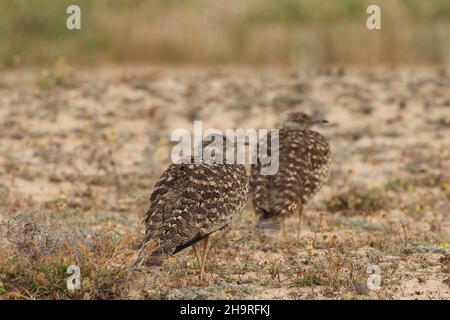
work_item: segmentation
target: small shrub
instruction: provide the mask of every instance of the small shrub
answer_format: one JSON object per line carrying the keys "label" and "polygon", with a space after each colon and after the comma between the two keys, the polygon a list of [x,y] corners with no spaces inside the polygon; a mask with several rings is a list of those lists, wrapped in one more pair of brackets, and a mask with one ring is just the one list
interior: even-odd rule
{"label": "small shrub", "polygon": [[335,212],[342,211],[347,213],[362,212],[371,213],[380,210],[390,208],[390,203],[385,191],[380,188],[357,187],[355,186],[332,197],[324,203],[327,210],[331,212]]}

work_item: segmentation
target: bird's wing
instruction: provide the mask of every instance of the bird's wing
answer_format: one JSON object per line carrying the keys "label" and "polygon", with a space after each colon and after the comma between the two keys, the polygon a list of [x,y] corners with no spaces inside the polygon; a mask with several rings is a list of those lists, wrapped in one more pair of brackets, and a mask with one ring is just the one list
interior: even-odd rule
{"label": "bird's wing", "polygon": [[327,179],[328,177],[331,160],[331,152],[329,144],[325,138],[318,133],[313,131],[308,131],[308,136],[309,142],[312,146],[312,148],[308,154],[308,163],[307,167],[310,173],[306,176],[309,178],[304,179],[304,185],[303,187],[305,191],[302,195],[302,199],[303,203],[307,203],[318,191]]}
{"label": "bird's wing", "polygon": [[[251,184],[253,205],[256,215],[262,220],[280,217],[290,213],[296,208],[297,194],[295,191],[295,186],[298,182],[295,170],[292,170],[293,159],[290,159],[296,156],[292,154],[287,146],[289,146],[290,132],[281,128],[279,132],[279,150],[272,149],[270,143],[267,148],[273,160],[278,156],[279,165],[278,172],[272,175],[262,175],[261,172],[262,165],[258,155],[258,160],[256,164],[252,165],[251,172]],[[264,151],[266,145],[262,145]],[[270,137],[267,141],[270,141]]]}
{"label": "bird's wing", "polygon": [[262,216],[267,215],[267,213],[270,209],[269,197],[271,176],[267,175],[261,175],[260,172],[261,168],[261,164],[259,163],[251,165],[251,175],[250,182],[252,197],[252,202],[254,210],[257,216]]}
{"label": "bird's wing", "polygon": [[[153,254],[163,256],[175,253],[193,244],[209,234],[226,226],[243,208],[247,199],[248,185],[244,167],[240,166],[241,171],[236,171],[238,165],[185,164],[172,164],[163,174],[157,183],[151,197],[152,203],[145,219],[146,229],[144,243],[154,240],[159,242]],[[239,176],[243,173],[243,177]]]}
{"label": "bird's wing", "polygon": [[253,207],[256,215],[261,218],[267,217],[270,213],[271,207],[271,192],[272,190],[271,185],[273,181],[273,175],[262,175],[261,172],[263,165],[260,159],[260,150],[267,150],[267,154],[270,155],[272,151],[271,144],[266,142],[271,141],[270,131],[269,131],[267,140],[258,145],[257,152],[256,163],[251,165],[250,174],[250,185],[252,201]]}

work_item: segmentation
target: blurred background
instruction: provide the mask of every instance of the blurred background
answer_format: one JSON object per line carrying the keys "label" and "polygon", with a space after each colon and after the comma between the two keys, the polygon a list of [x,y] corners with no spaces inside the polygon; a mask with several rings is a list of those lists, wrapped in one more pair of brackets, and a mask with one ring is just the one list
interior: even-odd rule
{"label": "blurred background", "polygon": [[[19,65],[46,65],[63,56],[69,64],[86,65],[103,63],[204,64],[245,64],[254,65],[281,64],[356,64],[360,65],[387,64],[435,64],[448,63],[450,59],[450,0],[379,0],[375,1],[355,0],[324,1],[306,0],[182,0],[98,0],[94,1],[32,0],[0,1],[0,65],[7,68]],[[79,4],[82,12],[82,31],[66,30],[66,7],[71,4]],[[376,2],[382,9],[382,30],[370,30],[366,28],[367,6]]]}

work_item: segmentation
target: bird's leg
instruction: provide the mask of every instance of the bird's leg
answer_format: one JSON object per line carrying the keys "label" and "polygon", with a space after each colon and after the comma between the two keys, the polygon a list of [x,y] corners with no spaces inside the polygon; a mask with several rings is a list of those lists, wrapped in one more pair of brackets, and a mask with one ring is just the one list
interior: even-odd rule
{"label": "bird's leg", "polygon": [[285,226],[284,219],[280,222],[281,228],[281,233],[284,240],[285,241],[287,241],[287,235]]}
{"label": "bird's leg", "polygon": [[298,210],[298,217],[299,219],[298,223],[297,236],[297,240],[301,239],[300,238],[300,235],[302,220],[303,205],[301,204],[300,203]]}
{"label": "bird's leg", "polygon": [[197,260],[198,266],[200,269],[201,267],[201,261],[199,251],[197,247],[197,244],[193,244],[193,246],[192,247]]}
{"label": "bird's leg", "polygon": [[207,255],[210,247],[209,242],[209,236],[207,236],[203,241],[203,255],[201,260],[200,275],[200,280],[203,280],[205,272],[205,267]]}

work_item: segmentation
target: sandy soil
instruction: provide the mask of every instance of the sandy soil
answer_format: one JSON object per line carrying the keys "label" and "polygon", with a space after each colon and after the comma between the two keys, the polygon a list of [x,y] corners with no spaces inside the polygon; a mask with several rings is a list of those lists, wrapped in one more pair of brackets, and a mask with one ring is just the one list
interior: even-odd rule
{"label": "sandy soil", "polygon": [[[297,220],[293,217],[287,221],[288,240],[276,232],[262,234],[255,227],[255,217],[250,204],[239,222],[220,236],[213,237],[206,282],[197,281],[195,258],[187,249],[156,270],[141,271],[131,282],[124,294],[125,298],[328,299],[450,299],[450,70],[442,68],[359,69],[325,68],[320,69],[258,70],[231,68],[198,69],[188,68],[178,70],[152,67],[130,68],[113,67],[94,70],[51,70],[50,75],[34,70],[0,72],[0,222],[4,223],[18,212],[29,211],[58,212],[58,203],[64,202],[64,218],[74,230],[106,230],[120,237],[130,234],[138,244],[143,231],[141,221],[148,206],[153,184],[170,161],[170,133],[177,128],[193,129],[193,119],[202,119],[206,128],[269,128],[277,125],[285,112],[293,109],[324,115],[332,124],[317,129],[332,141],[333,165],[330,180],[307,207],[300,236],[297,240]],[[378,265],[381,270],[381,288],[372,292],[365,287],[368,264]]]}

